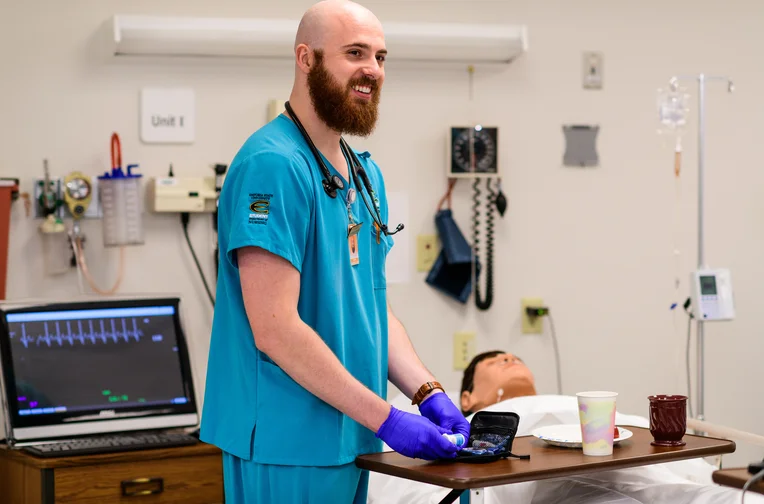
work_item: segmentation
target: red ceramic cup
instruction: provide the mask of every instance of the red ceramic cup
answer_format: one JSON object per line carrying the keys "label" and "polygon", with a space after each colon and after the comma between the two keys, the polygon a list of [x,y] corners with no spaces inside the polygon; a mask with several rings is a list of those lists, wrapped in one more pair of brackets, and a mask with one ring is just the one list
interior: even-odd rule
{"label": "red ceramic cup", "polygon": [[649,412],[650,424],[650,431],[654,439],[651,445],[672,447],[683,446],[686,444],[682,439],[686,432],[687,416],[686,410],[687,400],[687,396],[677,395],[655,395],[648,397],[650,404]]}

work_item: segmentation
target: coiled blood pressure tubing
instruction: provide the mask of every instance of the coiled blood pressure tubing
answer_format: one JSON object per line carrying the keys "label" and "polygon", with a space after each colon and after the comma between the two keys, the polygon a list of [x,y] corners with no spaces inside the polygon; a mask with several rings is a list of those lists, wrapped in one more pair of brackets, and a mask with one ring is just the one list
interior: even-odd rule
{"label": "coiled blood pressure tubing", "polygon": [[[472,217],[472,242],[474,261],[474,269],[476,278],[480,259],[480,201],[481,191],[479,187],[481,179],[485,178],[487,197],[485,201],[486,224],[485,285],[485,297],[481,294],[478,278],[474,280],[475,306],[483,311],[489,309],[493,300],[493,240],[494,232],[493,225],[495,208],[503,216],[507,206],[506,198],[501,190],[501,184],[498,172],[498,128],[478,125],[470,127],[451,127],[451,133],[449,177],[458,178],[473,178]],[[498,191],[494,190],[494,184]]]}

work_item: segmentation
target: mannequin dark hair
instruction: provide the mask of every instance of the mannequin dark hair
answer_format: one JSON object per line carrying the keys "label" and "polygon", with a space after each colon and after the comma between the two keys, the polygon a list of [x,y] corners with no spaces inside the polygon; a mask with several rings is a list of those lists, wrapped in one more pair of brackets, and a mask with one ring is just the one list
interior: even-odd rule
{"label": "mannequin dark hair", "polygon": [[[481,353],[475,356],[465,370],[463,376],[460,394],[465,391],[472,392],[473,390],[475,369],[478,363],[484,360],[507,352],[496,350]],[[462,410],[462,412],[466,417],[470,412]]]}

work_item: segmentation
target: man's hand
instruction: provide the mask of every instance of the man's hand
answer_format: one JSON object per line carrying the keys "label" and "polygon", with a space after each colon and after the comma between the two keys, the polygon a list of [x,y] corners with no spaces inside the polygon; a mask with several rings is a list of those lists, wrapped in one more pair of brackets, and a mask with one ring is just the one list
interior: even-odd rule
{"label": "man's hand", "polygon": [[[435,381],[433,376],[425,367],[417,355],[403,325],[398,321],[388,303],[389,335],[389,378],[407,397],[412,398],[423,382]],[[431,392],[420,404],[419,409],[421,414],[448,433],[462,433],[465,437],[465,441],[469,439],[469,424],[459,409],[450,401],[445,393],[437,392]]]}
{"label": "man's hand", "polygon": [[454,458],[458,450],[456,446],[443,436],[445,429],[440,428],[427,419],[421,416],[401,411],[391,406],[389,416],[381,426],[376,436],[397,452],[408,457],[429,460],[433,460]]}
{"label": "man's hand", "polygon": [[439,392],[430,394],[419,406],[420,413],[435,424],[446,430],[449,433],[459,433],[465,436],[465,442],[469,439],[470,429],[469,423],[461,412],[448,397],[445,393]]}

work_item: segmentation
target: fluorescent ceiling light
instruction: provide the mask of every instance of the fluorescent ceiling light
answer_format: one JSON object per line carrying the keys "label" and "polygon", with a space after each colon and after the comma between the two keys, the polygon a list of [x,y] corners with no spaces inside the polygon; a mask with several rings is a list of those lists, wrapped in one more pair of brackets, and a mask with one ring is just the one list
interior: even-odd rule
{"label": "fluorescent ceiling light", "polygon": [[[295,33],[300,21],[283,19],[224,18],[191,18],[117,15],[113,17],[114,55],[141,55],[230,57],[292,58]],[[384,23],[385,37],[391,60],[480,63],[507,63],[527,50],[527,34],[525,26],[509,25],[483,25],[447,23]]]}

